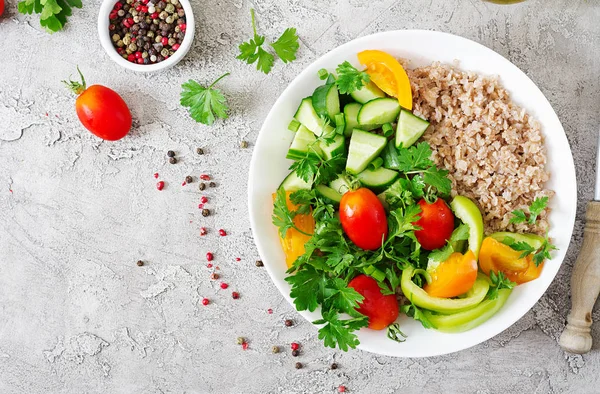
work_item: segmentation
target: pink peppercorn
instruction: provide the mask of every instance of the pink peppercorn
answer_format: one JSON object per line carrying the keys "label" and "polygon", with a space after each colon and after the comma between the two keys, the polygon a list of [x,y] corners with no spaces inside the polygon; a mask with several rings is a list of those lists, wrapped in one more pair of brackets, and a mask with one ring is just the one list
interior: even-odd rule
{"label": "pink peppercorn", "polygon": [[180,48],[180,44],[177,43],[171,46],[172,51],[173,50],[176,51]]}
{"label": "pink peppercorn", "polygon": [[232,298],[235,299],[239,299],[240,295],[239,293],[234,291],[233,293],[232,291]]}
{"label": "pink peppercorn", "polygon": [[203,298],[202,303],[205,306],[209,304],[210,302],[208,298]]}
{"label": "pink peppercorn", "polygon": [[291,344],[291,349],[294,350],[298,350],[299,348],[299,344],[294,342],[292,343]]}
{"label": "pink peppercorn", "polygon": [[157,190],[161,191],[162,190],[163,190],[165,183],[164,185],[164,181],[159,181],[156,185]]}
{"label": "pink peppercorn", "polygon": [[346,392],[346,387],[344,385],[340,385],[338,388],[338,392],[342,393]]}
{"label": "pink peppercorn", "polygon": [[[153,177],[154,175],[154,179],[155,177],[156,179],[160,176],[159,175],[158,173],[154,173]],[[121,49],[123,48],[118,48]]]}
{"label": "pink peppercorn", "polygon": [[238,261],[241,261],[241,258],[238,257],[234,260]]}
{"label": "pink peppercorn", "polygon": [[248,344],[247,342],[243,342],[242,344],[242,348],[243,350],[247,350],[248,348]]}
{"label": "pink peppercorn", "polygon": [[273,311],[270,307],[267,311],[268,314],[272,314],[273,312]]}
{"label": "pink peppercorn", "polygon": [[207,181],[211,179],[209,175],[205,174],[201,174],[203,175],[200,175],[200,179],[205,180]]}
{"label": "pink peppercorn", "polygon": [[168,38],[166,37],[162,37],[161,42],[162,45],[164,46],[168,45]]}
{"label": "pink peppercorn", "polygon": [[205,236],[207,233],[207,231],[205,227],[201,227],[203,228],[200,228],[200,234],[201,236]]}
{"label": "pink peppercorn", "polygon": [[208,261],[212,261],[214,258],[213,254],[211,252],[207,252],[206,255],[207,262]]}
{"label": "pink peppercorn", "polygon": [[202,196],[200,201],[204,204],[208,202],[208,198],[206,196]]}
{"label": "pink peppercorn", "polygon": [[224,229],[220,229],[219,231],[219,235],[222,236],[226,236],[227,234],[225,230]]}
{"label": "pink peppercorn", "polygon": [[208,265],[207,263],[207,268],[212,268],[213,266],[212,262],[211,264],[210,262]]}
{"label": "pink peppercorn", "polygon": [[230,286],[226,283],[221,283],[220,285],[221,289],[226,289]]}

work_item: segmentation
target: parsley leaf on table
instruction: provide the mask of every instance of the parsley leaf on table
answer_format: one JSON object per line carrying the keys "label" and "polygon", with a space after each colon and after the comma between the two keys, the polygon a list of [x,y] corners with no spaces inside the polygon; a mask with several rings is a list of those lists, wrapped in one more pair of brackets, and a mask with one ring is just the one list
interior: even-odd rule
{"label": "parsley leaf on table", "polygon": [[[255,15],[254,9],[250,9],[251,14],[253,33],[253,38],[239,45],[240,54],[236,58],[244,61],[248,64],[252,64],[256,62],[257,69],[267,74],[272,70],[275,58],[272,54],[266,51],[262,46],[265,42],[265,36],[257,35]],[[291,62],[296,59],[296,53],[299,47],[298,38],[295,28],[287,28],[284,32],[275,42],[270,44],[279,58],[285,63]]]}
{"label": "parsley leaf on table", "polygon": [[369,76],[365,71],[359,71],[347,61],[345,61],[336,68],[337,76],[336,84],[340,93],[343,94],[348,94],[360,89],[371,80]]}
{"label": "parsley leaf on table", "polygon": [[226,99],[219,89],[213,88],[213,86],[230,73],[226,73],[215,80],[211,85],[206,88],[202,86],[194,80],[190,80],[182,85],[182,89],[180,101],[181,106],[188,107],[189,115],[198,122],[208,125],[212,125],[215,121],[216,117],[223,119],[228,118],[227,111],[229,110]]}
{"label": "parsley leaf on table", "polygon": [[548,199],[550,199],[546,196],[544,197],[539,197],[534,200],[529,207],[529,219],[523,210],[516,210],[512,212],[513,216],[510,220],[510,223],[517,224],[524,223],[526,222],[531,225],[535,224],[537,218],[543,211],[547,207]]}
{"label": "parsley leaf on table", "polygon": [[296,59],[296,53],[299,48],[298,38],[295,28],[287,28],[277,41],[271,44],[279,58],[285,63],[291,62]]}
{"label": "parsley leaf on table", "polygon": [[40,25],[44,27],[48,33],[53,33],[58,31],[63,28],[67,21],[67,17],[72,16],[72,7],[78,8],[82,8],[82,4],[81,0],[25,0],[18,3],[18,12],[24,14],[31,14],[33,13],[40,14]]}
{"label": "parsley leaf on table", "polygon": [[492,300],[496,299],[498,295],[498,291],[501,289],[512,289],[517,284],[511,281],[505,276],[503,272],[499,271],[498,273],[491,271],[489,276],[492,283],[485,298]]}
{"label": "parsley leaf on table", "polygon": [[365,316],[343,320],[339,320],[339,314],[335,311],[322,311],[322,318],[313,322],[315,324],[325,324],[321,329],[320,327],[318,337],[324,341],[325,346],[335,348],[336,344],[341,350],[346,351],[350,348],[355,348],[360,343],[357,337],[353,332],[368,325],[368,318]]}

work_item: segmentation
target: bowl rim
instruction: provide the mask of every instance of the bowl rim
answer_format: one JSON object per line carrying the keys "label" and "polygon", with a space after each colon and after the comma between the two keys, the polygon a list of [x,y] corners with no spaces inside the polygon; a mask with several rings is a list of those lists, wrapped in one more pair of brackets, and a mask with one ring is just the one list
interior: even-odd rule
{"label": "bowl rim", "polygon": [[[309,321],[317,315],[313,312],[297,311],[289,294],[289,285],[279,278],[275,269],[265,257],[269,246],[264,235],[260,235],[257,226],[261,213],[257,203],[254,199],[254,194],[259,192],[255,180],[261,175],[255,170],[258,166],[260,147],[266,144],[269,136],[265,130],[271,127],[274,118],[281,115],[274,112],[273,108],[279,108],[292,92],[299,89],[307,74],[318,71],[319,63],[347,52],[349,47],[353,48],[387,38],[406,39],[405,35],[414,35],[418,37],[439,37],[445,40],[455,40],[456,45],[470,47],[490,55],[504,67],[516,73],[519,81],[529,86],[531,94],[543,101],[537,109],[543,108],[547,113],[547,117],[535,117],[540,121],[544,119],[557,125],[556,129],[551,132],[544,128],[543,135],[556,134],[552,140],[553,149],[549,149],[548,138],[544,146],[549,157],[556,153],[556,145],[564,146],[566,156],[563,163],[570,177],[561,189],[562,199],[572,203],[557,215],[566,221],[560,222],[560,227],[564,229],[562,239],[566,242],[552,261],[558,263],[550,268],[547,276],[551,276],[535,286],[536,296],[534,300],[519,297],[520,305],[511,305],[510,315],[504,317],[505,324],[496,324],[478,335],[478,339],[465,344],[451,345],[442,350],[438,349],[420,353],[399,354],[393,351],[391,346],[382,349],[370,344],[361,343],[357,348],[378,354],[399,357],[426,357],[443,355],[463,350],[485,342],[510,327],[525,315],[541,299],[556,276],[565,259],[574,228],[577,200],[577,184],[574,163],[569,143],[561,123],[552,106],[536,84],[520,69],[506,58],[489,48],[470,39],[444,32],[414,29],[416,30],[396,30],[381,32],[358,38],[341,45],[324,54],[308,65],[291,81],[272,106],[259,132],[249,169],[248,188],[248,205],[252,234],[259,253],[265,262],[265,267],[272,281],[283,296],[299,314]],[[548,217],[551,222],[551,230],[558,231],[558,223],[553,223],[553,214]],[[531,113],[538,112],[524,103],[517,103]],[[489,77],[497,74],[478,72]],[[458,334],[445,334],[435,331],[441,335],[452,336]],[[530,289],[531,286],[522,285],[518,287]],[[553,161],[551,156],[546,165]],[[469,67],[460,69],[470,71]],[[445,64],[451,63],[440,59]],[[512,90],[507,88],[512,97]],[[548,182],[552,182],[552,176]]]}
{"label": "bowl rim", "polygon": [[185,56],[191,48],[194,39],[195,31],[195,21],[192,7],[189,0],[179,0],[186,13],[186,32],[182,44],[175,54],[166,60],[159,63],[146,65],[134,64],[122,58],[113,47],[109,29],[109,15],[113,7],[117,0],[103,0],[98,13],[98,37],[103,48],[106,53],[114,62],[127,69],[138,72],[153,72],[170,68],[180,62]]}

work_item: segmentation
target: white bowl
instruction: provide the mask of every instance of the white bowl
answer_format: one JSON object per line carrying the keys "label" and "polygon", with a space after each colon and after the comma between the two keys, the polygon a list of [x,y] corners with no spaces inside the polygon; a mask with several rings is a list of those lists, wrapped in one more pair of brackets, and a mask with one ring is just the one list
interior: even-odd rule
{"label": "white bowl", "polygon": [[118,0],[104,0],[100,8],[98,19],[98,34],[102,46],[111,59],[121,66],[132,71],[143,72],[153,72],[170,68],[179,62],[187,53],[190,49],[194,39],[195,25],[194,17],[192,8],[188,0],[179,0],[185,10],[186,24],[186,30],[184,38],[179,49],[175,51],[174,55],[159,63],[145,65],[132,63],[121,57],[117,52],[112,43],[111,34],[109,30],[109,14]]}
{"label": "white bowl", "polygon": [[[284,158],[294,133],[286,129],[302,98],[310,96],[315,88],[323,83],[318,79],[318,70],[322,68],[333,70],[346,59],[358,67],[356,53],[366,49],[380,49],[399,57],[410,59],[412,67],[424,66],[434,61],[450,63],[458,59],[460,68],[491,76],[498,75],[502,84],[510,93],[514,102],[524,108],[541,123],[546,142],[548,162],[551,178],[547,186],[557,192],[551,203],[550,236],[558,248],[552,260],[546,262],[542,274],[538,279],[515,288],[505,305],[497,314],[483,324],[467,332],[451,334],[425,329],[416,321],[401,314],[398,320],[402,330],[408,337],[405,343],[396,343],[386,338],[385,331],[361,330],[358,335],[361,349],[380,354],[403,357],[420,357],[440,355],[458,351],[478,344],[498,334],[513,324],[529,311],[544,293],[556,275],[565,256],[573,230],[576,208],[576,182],[574,164],[568,142],[560,122],[548,101],[532,81],[514,65],[497,53],[477,43],[461,37],[433,31],[406,30],[380,33],[354,40],[331,51],[306,68],[284,91],[274,105],[266,119],[258,137],[250,167],[249,186],[249,199],[250,219],[255,241],[264,264],[273,281],[285,298],[291,303],[290,286],[284,281],[286,268],[284,255],[279,242],[276,228],[271,222],[273,204],[271,196],[285,176],[291,161]],[[311,322],[320,318],[320,310],[313,313],[302,311],[301,315]]]}

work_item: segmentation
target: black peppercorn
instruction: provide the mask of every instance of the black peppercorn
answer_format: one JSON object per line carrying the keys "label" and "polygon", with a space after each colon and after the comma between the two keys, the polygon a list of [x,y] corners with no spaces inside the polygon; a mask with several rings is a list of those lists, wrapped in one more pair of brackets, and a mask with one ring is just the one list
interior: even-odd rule
{"label": "black peppercorn", "polygon": [[297,369],[301,369],[303,367],[302,363],[298,362],[295,364],[295,368]]}
{"label": "black peppercorn", "polygon": [[205,183],[201,182],[199,185],[199,190],[203,191],[203,189],[204,191],[206,187]]}
{"label": "black peppercorn", "polygon": [[336,363],[332,363],[330,367],[333,371],[334,370],[338,368],[338,365]]}
{"label": "black peppercorn", "polygon": [[299,356],[300,353],[299,350],[293,350],[292,352],[292,356],[295,357]]}
{"label": "black peppercorn", "polygon": [[197,147],[196,152],[198,155],[202,155],[204,154],[204,150],[202,148],[198,148]]}
{"label": "black peppercorn", "polygon": [[137,261],[137,266],[143,266],[144,264],[144,262],[140,260]]}
{"label": "black peppercorn", "polygon": [[170,149],[167,153],[168,158],[169,157],[173,157],[175,156],[175,152],[171,150]]}
{"label": "black peppercorn", "polygon": [[185,180],[188,184],[193,182],[193,178],[190,176],[186,176]]}
{"label": "black peppercorn", "polygon": [[285,326],[289,327],[293,326],[293,321],[289,319],[286,319],[284,322]]}
{"label": "black peppercorn", "polygon": [[215,182],[211,182],[210,181],[209,186],[212,188],[216,187],[216,183]]}
{"label": "black peppercorn", "polygon": [[259,267],[263,267],[264,265],[262,261],[261,260],[257,260],[255,263],[256,266]]}
{"label": "black peppercorn", "polygon": [[170,157],[169,162],[171,164],[175,164],[177,163],[177,159],[174,157]]}
{"label": "black peppercorn", "polygon": [[211,214],[210,213],[209,209],[202,209],[202,216],[207,217]]}

